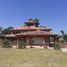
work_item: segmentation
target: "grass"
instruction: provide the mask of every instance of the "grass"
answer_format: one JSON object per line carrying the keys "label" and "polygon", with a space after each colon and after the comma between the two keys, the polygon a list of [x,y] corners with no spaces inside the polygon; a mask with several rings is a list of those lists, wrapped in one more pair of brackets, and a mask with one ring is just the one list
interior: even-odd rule
{"label": "grass", "polygon": [[0,48],[0,67],[67,67],[67,53],[62,53],[64,52],[54,50],[52,49],[53,50],[49,49],[33,49],[35,48],[29,49],[20,49],[6,48]]}

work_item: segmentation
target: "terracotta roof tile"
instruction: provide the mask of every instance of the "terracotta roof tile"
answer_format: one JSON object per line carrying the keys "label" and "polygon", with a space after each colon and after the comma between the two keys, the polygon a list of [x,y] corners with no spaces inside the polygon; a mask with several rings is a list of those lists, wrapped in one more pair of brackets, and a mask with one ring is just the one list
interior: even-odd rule
{"label": "terracotta roof tile", "polygon": [[35,26],[30,27],[24,26],[26,27],[21,27],[13,29],[14,30],[34,30],[32,29],[38,30],[36,29],[47,30],[51,28],[48,28],[44,27],[46,28],[42,27],[33,27]]}
{"label": "terracotta roof tile", "polygon": [[38,31],[33,31],[20,33],[16,34],[16,35],[20,36],[18,35],[58,35],[52,32],[49,32],[37,30]]}

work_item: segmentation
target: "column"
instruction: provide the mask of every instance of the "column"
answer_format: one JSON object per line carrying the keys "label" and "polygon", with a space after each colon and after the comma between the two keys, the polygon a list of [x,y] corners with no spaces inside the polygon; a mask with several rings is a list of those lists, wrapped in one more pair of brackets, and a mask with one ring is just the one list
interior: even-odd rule
{"label": "column", "polygon": [[26,37],[23,37],[24,47],[25,49],[26,45]]}
{"label": "column", "polygon": [[32,48],[32,41],[30,36],[30,42],[29,40],[30,48]]}
{"label": "column", "polygon": [[47,48],[46,39],[44,37],[43,42],[44,49],[45,48]]}
{"label": "column", "polygon": [[17,43],[16,48],[18,48],[19,42],[18,36],[17,38]]}
{"label": "column", "polygon": [[49,47],[50,47],[50,35],[48,39],[49,39],[48,42],[49,40]]}
{"label": "column", "polygon": [[55,44],[55,36],[54,38],[54,46]]}

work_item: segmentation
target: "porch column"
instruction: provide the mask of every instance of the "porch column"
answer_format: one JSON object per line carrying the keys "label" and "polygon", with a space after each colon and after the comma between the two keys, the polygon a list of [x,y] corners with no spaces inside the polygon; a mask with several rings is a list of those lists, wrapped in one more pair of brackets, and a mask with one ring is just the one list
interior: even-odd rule
{"label": "porch column", "polygon": [[[26,42],[26,37],[23,37],[23,42],[27,43]],[[24,44],[24,49],[26,46],[26,44]]]}
{"label": "porch column", "polygon": [[24,43],[26,40],[26,38],[24,36],[23,39]]}
{"label": "porch column", "polygon": [[32,48],[32,41],[30,36],[30,42],[29,40],[30,48]]}
{"label": "porch column", "polygon": [[47,48],[47,44],[45,38],[43,40],[43,44],[44,48]]}
{"label": "porch column", "polygon": [[54,45],[55,43],[56,38],[54,36]]}
{"label": "porch column", "polygon": [[18,36],[17,38],[17,44],[16,48],[18,48],[19,42]]}
{"label": "porch column", "polygon": [[50,48],[50,35],[48,38],[48,45]]}

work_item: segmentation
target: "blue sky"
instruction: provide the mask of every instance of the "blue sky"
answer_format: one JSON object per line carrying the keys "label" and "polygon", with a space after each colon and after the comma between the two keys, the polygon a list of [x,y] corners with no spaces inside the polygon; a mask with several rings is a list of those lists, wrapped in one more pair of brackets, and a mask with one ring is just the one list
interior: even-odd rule
{"label": "blue sky", "polygon": [[53,29],[53,31],[58,32],[60,32],[60,30],[65,30],[63,31],[67,32],[67,0],[0,0],[0,26],[5,27],[13,26],[14,27],[18,27],[23,25],[25,21],[26,21],[30,18],[34,18],[32,19],[37,18],[40,20],[40,25],[43,26],[41,25],[46,26],[47,26]]}

